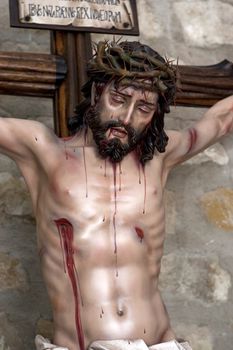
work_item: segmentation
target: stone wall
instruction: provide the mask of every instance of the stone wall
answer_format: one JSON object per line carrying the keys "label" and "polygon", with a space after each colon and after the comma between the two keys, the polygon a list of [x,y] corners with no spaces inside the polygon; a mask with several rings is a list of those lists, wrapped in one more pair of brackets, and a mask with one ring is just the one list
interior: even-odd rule
{"label": "stone wall", "polygon": [[[233,263],[232,247],[233,233],[233,138],[229,135],[207,150],[174,170],[169,179],[166,194],[167,216],[167,237],[160,284],[173,325],[180,337],[184,337],[190,340],[195,350],[208,350],[231,349],[233,341],[233,295],[232,291]],[[33,349],[33,338],[37,331],[47,336],[52,332],[51,314],[44,285],[42,282],[36,250],[35,222],[31,211],[30,202],[24,183],[14,163],[4,156],[0,156],[0,314],[0,350],[18,350]],[[150,45],[168,57],[179,58],[179,63],[200,65],[217,63],[225,58],[233,61],[233,38],[232,34],[233,14],[233,0],[206,0],[200,1],[188,0],[137,0],[141,32],[140,40]],[[15,51],[49,52],[49,33],[45,31],[16,29],[9,29],[8,8],[8,0],[0,0],[0,51]],[[0,96],[0,115],[37,119],[52,127],[52,102],[45,99],[5,96]],[[172,108],[172,112],[167,118],[167,127],[178,129],[184,128],[200,118],[204,111],[199,108]],[[93,35],[94,41],[103,36]]]}

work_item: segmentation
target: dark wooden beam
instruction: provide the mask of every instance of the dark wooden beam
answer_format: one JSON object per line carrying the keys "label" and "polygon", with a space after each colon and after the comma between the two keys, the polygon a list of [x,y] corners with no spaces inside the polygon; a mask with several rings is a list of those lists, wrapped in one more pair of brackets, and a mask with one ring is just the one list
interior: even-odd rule
{"label": "dark wooden beam", "polygon": [[91,42],[89,33],[78,33],[59,31],[51,31],[52,39],[51,41],[52,45],[52,53],[64,57],[67,64],[67,74],[59,89],[56,92],[54,102],[55,131],[58,136],[68,136],[67,119],[73,116],[74,110],[76,106],[82,99],[81,92],[81,88],[87,79],[86,72],[86,64],[91,56]]}
{"label": "dark wooden beam", "polygon": [[[87,78],[86,73],[86,64],[92,53],[89,34],[85,33],[57,32],[53,32],[52,49],[53,54],[43,54],[12,52],[0,52],[0,94],[43,97],[54,98],[54,110],[55,132],[60,136],[68,136],[67,123],[67,118],[72,117],[75,107],[82,100],[81,89]],[[218,64],[210,66],[179,66],[180,82],[176,98],[175,104],[179,106],[205,107],[209,107],[221,99],[233,94],[233,63],[225,60]]]}
{"label": "dark wooden beam", "polygon": [[63,57],[54,55],[44,54],[25,53],[15,52],[0,52],[0,94],[45,97],[53,97],[56,91],[64,79],[67,70],[65,61]]}
{"label": "dark wooden beam", "polygon": [[176,101],[176,105],[184,106],[199,107],[209,107],[221,99],[231,95],[233,95],[233,63],[228,61],[229,60],[225,60],[215,65],[207,66],[179,66],[180,78],[180,85],[179,90],[177,93]]}

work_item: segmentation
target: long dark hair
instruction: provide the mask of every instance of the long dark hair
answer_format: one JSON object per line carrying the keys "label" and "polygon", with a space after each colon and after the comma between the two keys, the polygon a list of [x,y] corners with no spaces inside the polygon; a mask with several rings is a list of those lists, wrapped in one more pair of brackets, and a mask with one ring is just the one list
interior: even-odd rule
{"label": "long dark hair", "polygon": [[[96,83],[97,94],[101,94],[105,85],[113,81],[116,85],[131,85],[144,90],[148,89],[157,92],[159,96],[157,109],[147,130],[143,139],[137,149],[140,161],[143,164],[152,159],[156,148],[158,152],[165,152],[166,146],[168,142],[168,137],[164,130],[164,114],[170,112],[169,105],[173,102],[176,90],[176,85],[177,75],[175,71],[167,61],[155,51],[148,46],[137,42],[127,42],[122,42],[118,45],[114,44],[113,46],[105,45],[105,50],[100,51],[106,55],[101,58],[103,63],[99,64],[99,58],[98,53],[88,62],[87,72],[89,79],[82,89],[84,99],[76,108],[74,117],[68,120],[68,128],[72,135],[85,126],[85,115],[88,111],[91,105],[91,92],[93,83]],[[123,69],[125,70],[125,77],[117,73]],[[111,70],[113,62],[118,69]],[[150,72],[155,72],[151,79]],[[128,73],[129,79],[124,79]],[[151,83],[149,86],[148,81]]]}

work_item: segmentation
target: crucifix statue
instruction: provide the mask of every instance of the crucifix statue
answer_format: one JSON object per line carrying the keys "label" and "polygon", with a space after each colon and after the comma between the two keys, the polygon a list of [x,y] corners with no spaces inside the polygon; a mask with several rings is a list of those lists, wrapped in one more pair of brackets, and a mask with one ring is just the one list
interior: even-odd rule
{"label": "crucifix statue", "polygon": [[[87,63],[87,79],[81,87],[83,98],[77,103],[75,115],[67,122],[68,137],[59,137],[44,125],[34,121],[0,118],[0,144],[1,152],[12,158],[17,164],[28,186],[36,219],[38,248],[42,271],[53,310],[54,336],[50,341],[38,335],[36,339],[36,350],[93,350],[148,349],[152,350],[191,349],[188,342],[180,340],[171,327],[168,314],[158,287],[158,283],[165,236],[164,190],[169,173],[176,166],[195,155],[233,130],[233,95],[219,100],[229,94],[222,88],[212,86],[210,93],[202,86],[198,74],[202,76],[205,69],[207,78],[201,81],[209,85],[214,73],[219,71],[220,79],[226,82],[229,71],[215,67],[177,68],[151,47],[136,41],[98,42],[92,56]],[[196,124],[186,130],[176,131],[164,130],[164,117],[175,100],[182,104],[192,103],[207,105],[217,101]],[[224,62],[225,66],[232,70],[230,63]]]}

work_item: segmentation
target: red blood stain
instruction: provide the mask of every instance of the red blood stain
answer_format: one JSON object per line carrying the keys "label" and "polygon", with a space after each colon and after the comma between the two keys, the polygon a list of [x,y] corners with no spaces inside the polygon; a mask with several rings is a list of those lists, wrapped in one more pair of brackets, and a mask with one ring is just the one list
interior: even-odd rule
{"label": "red blood stain", "polygon": [[197,141],[197,132],[195,128],[190,128],[189,130],[188,128],[190,142],[189,145],[188,152],[186,153],[189,153],[193,148]]}
{"label": "red blood stain", "polygon": [[140,239],[141,243],[144,237],[144,233],[142,229],[138,227],[135,227],[135,232],[136,230],[137,235]]}
{"label": "red blood stain", "polygon": [[81,296],[78,284],[78,276],[74,260],[73,236],[73,227],[71,223],[65,218],[59,219],[54,221],[57,227],[60,237],[61,242],[61,246],[63,253],[63,258],[66,264],[66,269],[68,273],[72,287],[74,296],[75,308],[75,321],[78,338],[80,350],[85,350],[84,341],[84,336],[82,328],[80,313]]}

